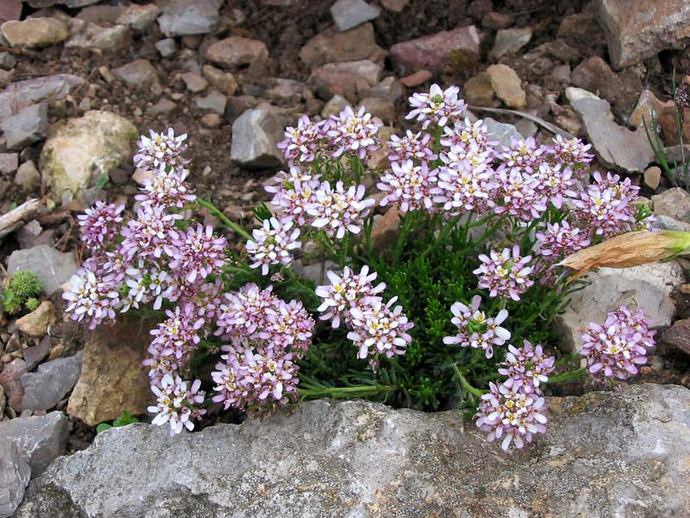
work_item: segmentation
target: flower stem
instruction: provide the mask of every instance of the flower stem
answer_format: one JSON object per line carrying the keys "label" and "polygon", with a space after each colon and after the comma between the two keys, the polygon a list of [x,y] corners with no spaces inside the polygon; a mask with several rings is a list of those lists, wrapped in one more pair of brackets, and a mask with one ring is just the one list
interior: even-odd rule
{"label": "flower stem", "polygon": [[298,388],[301,400],[312,399],[316,399],[325,397],[337,399],[358,398],[364,398],[395,391],[399,387],[388,385],[360,385],[362,386],[340,387],[326,387]]}
{"label": "flower stem", "polygon": [[252,240],[252,237],[244,228],[230,220],[227,216],[211,202],[198,198],[197,202],[200,206],[209,210],[211,214],[218,218],[225,227],[235,232],[241,236],[246,240]]}
{"label": "flower stem", "polygon": [[457,364],[453,364],[453,368],[455,375],[458,379],[462,387],[465,391],[470,393],[479,398],[487,392],[472,386],[465,378],[458,368]]}
{"label": "flower stem", "polygon": [[554,376],[550,376],[546,383],[550,384],[563,383],[570,383],[578,380],[586,375],[587,369],[584,367],[571,371],[567,371]]}

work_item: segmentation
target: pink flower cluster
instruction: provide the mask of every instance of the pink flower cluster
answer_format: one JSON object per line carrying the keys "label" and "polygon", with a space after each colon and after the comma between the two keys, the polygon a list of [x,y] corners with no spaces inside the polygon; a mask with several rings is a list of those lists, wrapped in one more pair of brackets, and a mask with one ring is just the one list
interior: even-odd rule
{"label": "pink flower cluster", "polygon": [[608,314],[603,324],[590,323],[587,330],[582,336],[582,348],[579,353],[586,358],[589,373],[604,378],[615,378],[623,380],[638,373],[638,367],[647,363],[647,350],[655,345],[654,338],[655,331],[651,331],[642,309],[633,312],[627,306],[623,305]]}
{"label": "pink flower cluster", "polygon": [[529,264],[531,260],[531,256],[522,257],[519,246],[515,244],[512,249],[506,248],[499,252],[494,250],[490,251],[488,256],[484,254],[479,254],[480,266],[473,272],[477,275],[479,280],[478,287],[488,290],[490,297],[499,297],[510,298],[515,301],[520,301],[520,296],[535,283],[530,277],[533,269]]}
{"label": "pink flower cluster", "polygon": [[361,359],[370,358],[370,365],[375,369],[381,355],[388,357],[405,354],[406,348],[412,340],[408,332],[414,325],[409,322],[400,305],[395,305],[397,298],[392,298],[386,304],[379,295],[385,288],[385,283],[373,284],[377,276],[375,272],[369,273],[368,266],[363,266],[359,273],[355,274],[349,267],[345,267],[341,276],[331,270],[327,274],[330,284],[318,286],[315,293],[323,300],[318,310],[322,313],[321,320],[331,320],[332,326],[337,329],[342,321],[350,330],[347,336],[358,349],[357,357]]}
{"label": "pink flower cluster", "polygon": [[500,310],[495,318],[487,317],[485,313],[479,309],[481,302],[481,297],[477,295],[472,298],[470,307],[458,301],[451,306],[451,311],[454,316],[450,321],[458,328],[458,333],[454,336],[444,337],[443,342],[448,345],[458,344],[462,347],[469,347],[483,349],[488,359],[494,355],[493,346],[502,346],[511,337],[511,333],[506,329],[500,326],[508,317],[508,311],[504,309]]}

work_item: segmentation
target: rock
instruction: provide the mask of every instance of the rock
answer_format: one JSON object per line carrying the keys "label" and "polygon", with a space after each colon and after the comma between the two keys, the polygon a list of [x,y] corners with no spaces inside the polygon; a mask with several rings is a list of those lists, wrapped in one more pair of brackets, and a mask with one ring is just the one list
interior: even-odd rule
{"label": "rock", "polygon": [[[120,5],[92,5],[80,10],[75,18],[78,20],[99,25],[108,26],[115,24],[117,19],[124,11],[124,6]],[[71,20],[73,25],[75,20]]]}
{"label": "rock", "polygon": [[29,482],[31,474],[31,468],[27,457],[14,442],[0,442],[0,517],[8,517],[12,516],[14,512],[22,501],[25,490]]}
{"label": "rock", "polygon": [[515,71],[506,65],[500,64],[488,66],[486,72],[491,82],[492,88],[497,97],[503,101],[508,107],[515,108],[522,108],[526,106],[526,93],[522,88],[520,79]]}
{"label": "rock", "polygon": [[204,57],[208,60],[215,63],[230,68],[257,63],[262,63],[268,60],[269,53],[265,44],[258,40],[237,36],[232,36],[227,38],[220,40],[207,47],[204,53]]}
{"label": "rock", "polygon": [[495,94],[490,76],[487,72],[482,72],[471,78],[463,84],[462,96],[468,103],[483,106],[491,106],[496,103],[495,98]]}
{"label": "rock", "polygon": [[346,31],[369,21],[376,19],[380,14],[380,9],[367,3],[363,0],[338,0],[331,6],[330,11],[337,28],[341,31]]}
{"label": "rock", "polygon": [[294,106],[300,104],[306,98],[314,96],[302,82],[290,79],[276,78],[272,78],[270,87],[263,92],[263,96],[273,104]]}
{"label": "rock", "polygon": [[421,70],[414,73],[404,77],[400,79],[400,82],[407,87],[410,88],[423,84],[430,80],[434,76],[431,72],[427,70]]}
{"label": "rock", "polygon": [[608,312],[618,308],[622,304],[643,309],[652,327],[662,327],[670,325],[675,312],[675,305],[670,295],[674,287],[684,283],[683,270],[677,262],[667,262],[619,269],[602,268],[587,275],[585,279],[589,284],[571,295],[571,303],[563,314],[557,317],[556,324],[559,328],[563,349],[569,351],[577,351],[581,346],[580,336],[590,322],[602,323]]}
{"label": "rock", "polygon": [[52,342],[51,337],[47,336],[40,340],[38,345],[28,347],[23,350],[23,357],[26,363],[27,371],[31,370],[47,357],[50,351]]}
{"label": "rock", "polygon": [[660,168],[656,166],[652,166],[645,170],[643,177],[645,185],[649,187],[650,189],[655,190],[659,187],[662,176],[662,172]]}
{"label": "rock", "polygon": [[515,126],[511,124],[499,122],[491,118],[488,117],[483,119],[487,129],[488,136],[490,141],[496,142],[498,146],[508,148],[514,139],[519,141],[523,140],[521,135]]}
{"label": "rock", "polygon": [[219,21],[219,16],[218,12],[223,2],[222,0],[196,0],[192,3],[187,0],[172,0],[163,6],[163,13],[158,19],[158,23],[161,31],[168,37],[210,33],[216,29]]}
{"label": "rock", "polygon": [[67,74],[57,74],[13,83],[0,93],[0,121],[9,117],[25,107],[48,99],[57,100],[62,100],[76,88],[86,84],[85,80],[78,76]]}
{"label": "rock", "polygon": [[674,187],[652,197],[652,201],[655,215],[666,215],[681,221],[690,222],[690,194],[685,190],[678,187]]}
{"label": "rock", "polygon": [[0,124],[0,128],[4,133],[8,149],[21,149],[28,145],[41,140],[46,136],[48,128],[48,107],[47,103],[34,104],[22,109],[16,114],[5,119]]}
{"label": "rock", "polygon": [[277,168],[282,164],[283,158],[282,154],[277,147],[277,143],[282,139],[285,119],[278,113],[276,109],[266,104],[261,104],[257,108],[248,110],[236,119],[232,126],[231,159],[246,167],[253,168]]}
{"label": "rock", "polygon": [[67,394],[74,386],[79,376],[83,353],[81,351],[72,356],[53,360],[40,364],[36,372],[30,372],[23,375],[21,381],[24,391],[21,407],[22,410],[48,410],[54,408]]}
{"label": "rock", "polygon": [[493,47],[489,54],[489,58],[497,61],[503,56],[516,54],[522,48],[529,43],[533,35],[533,31],[531,27],[499,30],[496,35]]}
{"label": "rock", "polygon": [[71,200],[77,193],[92,186],[97,179],[108,175],[110,170],[128,162],[132,155],[132,144],[138,135],[136,128],[130,121],[111,112],[101,111],[89,111],[83,117],[71,119],[57,126],[43,148],[40,158],[39,166],[45,183],[50,189],[51,196],[57,201]]}
{"label": "rock", "polygon": [[379,118],[385,123],[392,123],[396,117],[395,108],[392,102],[384,98],[378,97],[367,97],[361,101],[360,105],[365,107],[365,109],[375,117]]}
{"label": "rock", "polygon": [[14,251],[8,258],[8,273],[11,274],[19,270],[32,270],[38,275],[45,293],[49,296],[61,289],[61,287],[78,269],[72,253],[62,253],[47,245],[41,245],[32,248]]}
{"label": "rock", "polygon": [[683,319],[681,320],[677,320],[669,329],[665,330],[661,336],[661,342],[676,350],[680,351],[685,354],[690,355],[690,319]]}
{"label": "rock", "polygon": [[401,219],[399,210],[395,207],[391,207],[382,215],[377,215],[374,217],[371,235],[372,242],[375,250],[379,251],[383,251],[394,243],[395,243],[399,234],[400,222]]}
{"label": "rock", "polygon": [[327,102],[322,109],[321,114],[322,117],[326,118],[332,115],[337,115],[343,111],[347,106],[350,106],[350,103],[346,99],[339,95],[335,95]]}
{"label": "rock", "polygon": [[376,97],[384,99],[394,104],[404,95],[405,91],[400,81],[398,81],[393,75],[385,78],[376,85],[369,89],[365,89],[362,93],[368,97]]}
{"label": "rock", "polygon": [[174,39],[170,38],[166,38],[156,42],[155,46],[162,58],[168,58],[174,55],[177,51],[177,47]]}
{"label": "rock", "polygon": [[133,4],[126,7],[123,12],[119,15],[115,21],[116,24],[124,25],[128,26],[137,32],[144,32],[148,30],[157,18],[161,11],[159,7],[153,3],[141,5]]}
{"label": "rock", "polygon": [[0,24],[10,20],[17,20],[20,18],[22,10],[22,4],[21,0],[6,0],[0,4]]}
{"label": "rock", "polygon": [[197,93],[202,91],[206,89],[208,85],[208,81],[199,75],[191,72],[187,72],[180,75],[181,78],[184,82],[186,86],[187,90],[193,93]]}
{"label": "rock", "polygon": [[158,76],[156,70],[148,60],[144,59],[139,59],[112,70],[113,75],[130,87],[141,90],[148,90],[158,83]]}
{"label": "rock", "polygon": [[[675,103],[671,100],[664,102],[660,101],[651,90],[646,89],[640,95],[636,105],[628,120],[630,126],[637,128],[646,124],[651,131],[655,118],[660,123],[666,119],[666,113],[675,118]],[[673,131],[677,134],[675,127]],[[664,127],[661,127],[663,133]]]}
{"label": "rock", "polygon": [[219,114],[215,113],[207,113],[201,117],[200,121],[203,126],[207,128],[217,128],[221,126],[223,122],[223,120]]}
{"label": "rock", "polygon": [[[195,433],[171,437],[165,429],[138,423],[100,433],[88,449],[56,460],[41,477],[31,482],[17,518],[51,517],[51,510],[60,509],[65,516],[261,516],[366,517],[477,516],[496,517],[559,516],[647,516],[681,516],[690,505],[687,465],[690,454],[690,392],[682,386],[645,384],[628,386],[618,391],[589,393],[580,397],[550,398],[549,432],[520,454],[506,455],[488,443],[472,423],[465,423],[457,412],[422,413],[414,410],[395,410],[381,404],[362,401],[329,402],[324,400],[301,404],[295,412],[283,412],[263,420],[250,419],[239,425],[219,424]],[[135,451],[138,459],[122,469],[122,459],[130,458]]]}
{"label": "rock", "polygon": [[147,113],[154,115],[164,114],[168,114],[176,109],[177,105],[169,99],[163,97],[154,105],[151,106],[146,109]]}
{"label": "rock", "polygon": [[215,88],[223,94],[229,97],[234,96],[238,88],[238,84],[233,74],[229,72],[225,72],[217,68],[210,65],[204,65],[202,68],[202,73],[205,79]]}
{"label": "rock", "polygon": [[61,412],[52,412],[44,416],[20,417],[6,421],[0,422],[0,443],[14,443],[27,457],[30,464],[32,477],[39,476],[53,460],[64,453],[69,430],[68,418]]}
{"label": "rock", "polygon": [[38,48],[52,45],[66,40],[69,36],[69,29],[66,23],[57,18],[29,18],[22,21],[7,21],[0,26],[0,31],[11,47],[15,47]]}
{"label": "rock", "polygon": [[633,131],[617,124],[614,119],[609,102],[599,98],[590,92],[573,87],[567,87],[566,93],[571,105],[580,116],[589,140],[593,145],[599,159],[605,166],[619,168],[634,172],[642,172],[655,158],[643,127]]}
{"label": "rock", "polygon": [[357,97],[359,92],[372,87],[378,83],[382,70],[381,65],[368,60],[352,61],[354,62],[331,63],[315,68],[309,79],[309,83],[320,97],[324,99],[329,99],[334,95],[340,95],[354,101]]}
{"label": "rock", "polygon": [[637,84],[633,75],[627,71],[617,75],[603,59],[597,56],[593,56],[581,62],[573,71],[571,76],[573,85],[595,93],[613,104],[616,112],[622,114],[623,117],[627,117],[634,106],[634,100],[640,93],[642,86]]}
{"label": "rock", "polygon": [[4,416],[4,413],[6,405],[5,391],[2,385],[0,385],[0,416]]}
{"label": "rock", "polygon": [[496,30],[500,30],[509,28],[514,23],[514,19],[511,15],[504,13],[500,13],[495,11],[491,11],[482,16],[482,26],[489,29]]}
{"label": "rock", "polygon": [[142,365],[150,338],[149,332],[151,328],[139,320],[120,320],[113,327],[101,328],[87,335],[79,379],[70,397],[67,409],[68,414],[81,420],[90,426],[118,418],[124,410],[134,415],[145,414],[147,407],[152,400],[148,377]]}
{"label": "rock", "polygon": [[227,98],[222,94],[216,90],[211,89],[205,97],[195,97],[194,102],[198,108],[216,113],[221,115],[224,113],[227,102]]}
{"label": "rock", "polygon": [[17,173],[14,177],[14,182],[26,191],[32,191],[41,185],[41,175],[36,168],[36,165],[30,160],[29,160],[18,167]]}
{"label": "rock", "polygon": [[25,3],[27,3],[32,7],[37,8],[50,7],[56,5],[63,5],[69,8],[74,8],[87,6],[93,4],[97,3],[101,0],[25,0]]}
{"label": "rock", "polygon": [[690,4],[685,0],[595,0],[599,21],[605,30],[609,53],[614,68],[619,69],[640,62],[644,59],[655,55],[663,49],[682,48],[690,42]]}
{"label": "rock", "polygon": [[474,24],[449,31],[445,31],[392,45],[390,52],[390,56],[393,63],[401,73],[406,74],[425,69],[435,73],[441,72],[447,63],[448,58],[451,53],[459,53],[468,61],[476,61],[479,57],[479,34]]}
{"label": "rock", "polygon": [[131,42],[131,32],[127,26],[123,25],[116,25],[112,27],[103,27],[97,24],[87,23],[81,31],[74,35],[65,43],[65,47],[70,48],[81,48],[91,50],[114,51],[121,50],[129,46]]}
{"label": "rock", "polygon": [[300,50],[299,57],[306,65],[312,68],[328,63],[334,63],[363,60],[367,59],[376,62],[382,61],[386,55],[386,51],[376,44],[374,31],[372,23],[367,23],[345,32],[338,32],[335,27],[330,27],[311,38]]}
{"label": "rock", "polygon": [[17,328],[23,333],[33,337],[43,337],[46,333],[49,327],[56,322],[56,317],[53,305],[50,301],[43,301],[34,311],[20,318],[16,322]]}
{"label": "rock", "polygon": [[28,371],[26,362],[20,358],[16,358],[9,363],[5,365],[0,374],[0,384],[3,388],[6,395],[9,406],[15,410],[20,410],[24,392],[21,382],[21,377]]}
{"label": "rock", "polygon": [[384,9],[393,12],[398,13],[402,12],[405,7],[409,4],[409,0],[379,0]]}
{"label": "rock", "polygon": [[0,153],[0,173],[9,174],[17,170],[18,162],[18,153]]}

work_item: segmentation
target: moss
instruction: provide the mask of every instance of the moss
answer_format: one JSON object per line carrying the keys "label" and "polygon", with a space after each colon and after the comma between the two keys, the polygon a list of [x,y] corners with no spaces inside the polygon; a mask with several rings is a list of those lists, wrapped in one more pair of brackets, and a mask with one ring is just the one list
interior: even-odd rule
{"label": "moss", "polygon": [[42,290],[41,282],[36,273],[28,270],[19,270],[12,275],[2,293],[2,305],[4,310],[10,314],[17,314],[27,308],[30,312],[37,307],[40,302],[37,297],[41,294]]}

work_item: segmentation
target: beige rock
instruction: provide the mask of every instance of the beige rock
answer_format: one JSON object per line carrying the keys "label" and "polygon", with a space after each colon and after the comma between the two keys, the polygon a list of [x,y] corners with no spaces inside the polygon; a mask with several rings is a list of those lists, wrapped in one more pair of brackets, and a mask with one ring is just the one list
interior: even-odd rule
{"label": "beige rock", "polygon": [[152,401],[148,378],[142,365],[147,344],[150,340],[149,331],[151,327],[140,320],[127,320],[116,323],[113,327],[104,327],[87,335],[81,369],[81,373],[68,402],[67,413],[91,426],[117,418],[125,410],[135,415],[145,413],[147,405]]}
{"label": "beige rock", "polygon": [[34,311],[20,318],[16,322],[17,328],[23,333],[30,336],[39,338],[44,336],[47,332],[48,328],[56,322],[56,317],[53,304],[49,301],[43,301]]}
{"label": "beige rock", "polygon": [[495,94],[489,74],[485,72],[482,72],[471,78],[463,85],[463,96],[468,103],[486,106],[491,106],[495,101]]}
{"label": "beige rock", "polygon": [[3,23],[0,29],[4,37],[12,47],[25,47],[30,48],[43,47],[64,41],[70,36],[69,29],[66,23],[56,18],[30,18],[22,21],[18,21],[14,20]]}
{"label": "beige rock", "polygon": [[334,27],[330,27],[310,39],[300,50],[299,57],[305,64],[311,68],[328,63],[332,63],[363,60],[368,59],[372,61],[382,61],[386,55],[386,51],[377,45],[372,23],[366,23],[348,31],[340,32]]}
{"label": "beige rock", "polygon": [[486,71],[489,77],[493,89],[497,97],[503,101],[508,107],[515,108],[522,108],[526,106],[526,94],[521,85],[521,80],[515,71],[506,65],[500,64],[489,66]]}
{"label": "beige rock", "polygon": [[215,88],[225,95],[230,97],[234,95],[238,88],[238,84],[233,74],[229,72],[225,72],[211,65],[204,65],[202,68],[202,73],[205,79]]}
{"label": "beige rock", "polygon": [[202,91],[206,89],[208,85],[208,81],[204,78],[197,74],[192,72],[188,72],[181,74],[181,78],[184,82],[186,86],[187,90],[193,93],[197,93]]}
{"label": "beige rock", "polygon": [[655,191],[659,187],[661,179],[662,173],[661,169],[656,166],[652,166],[645,170],[643,176],[645,185],[646,185]]}
{"label": "beige rock", "polygon": [[267,60],[269,55],[266,45],[261,41],[238,36],[232,36],[212,44],[206,49],[205,54],[206,59],[222,66],[231,67],[235,67],[245,65],[249,65],[256,62],[263,62]]}

